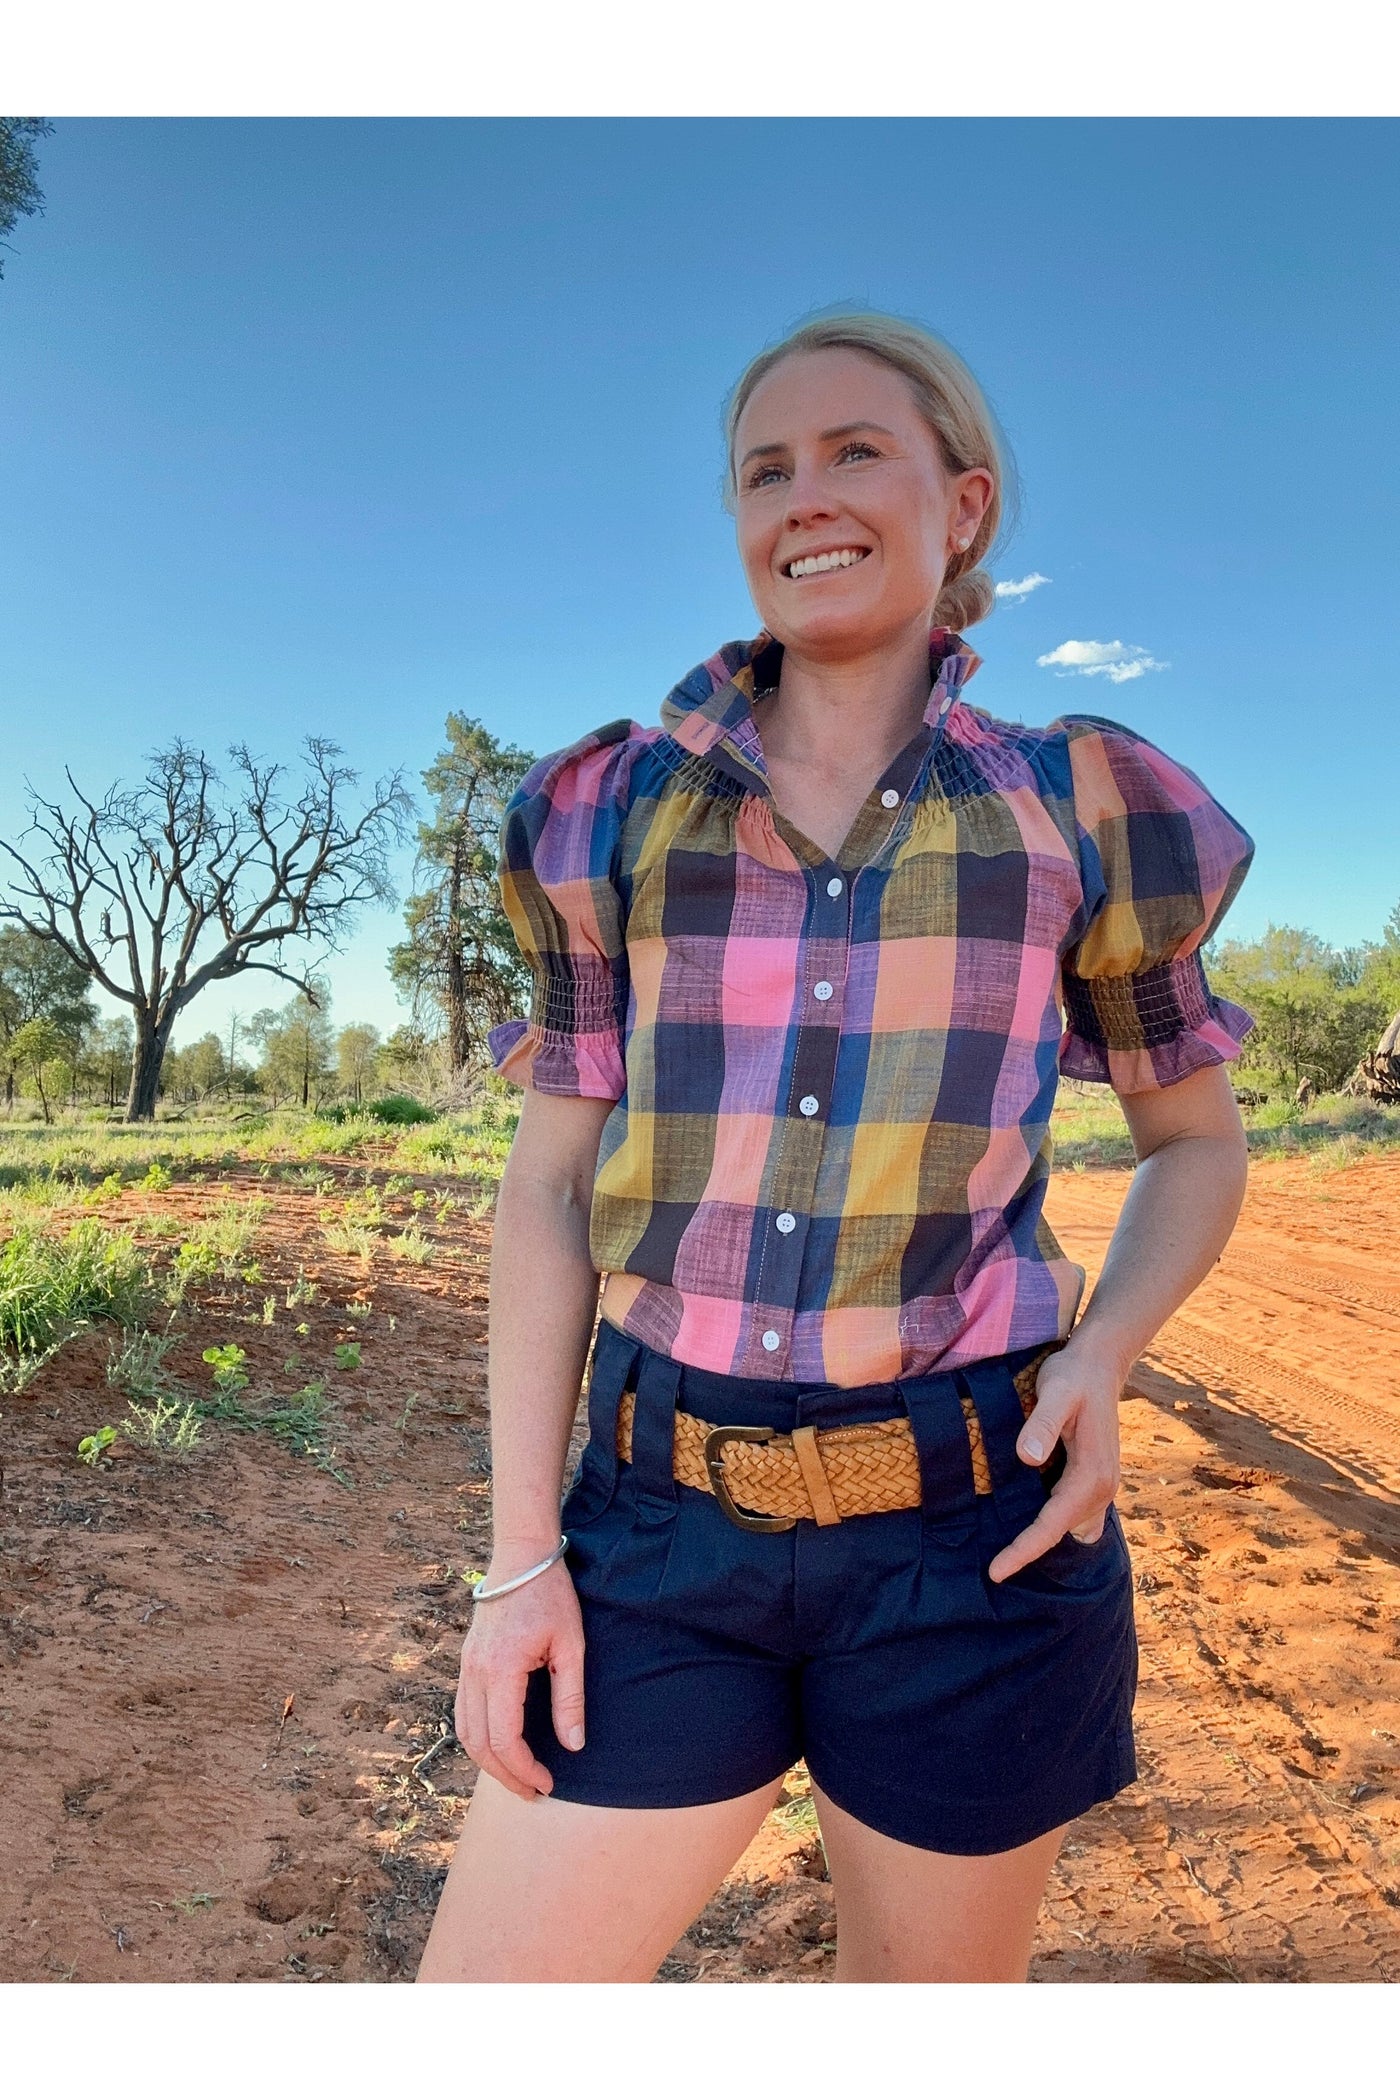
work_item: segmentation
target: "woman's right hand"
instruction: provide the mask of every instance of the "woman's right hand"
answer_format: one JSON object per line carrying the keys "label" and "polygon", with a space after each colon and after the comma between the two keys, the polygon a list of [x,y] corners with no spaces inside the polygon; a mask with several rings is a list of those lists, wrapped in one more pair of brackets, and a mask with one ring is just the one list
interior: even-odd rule
{"label": "woman's right hand", "polygon": [[[457,1737],[477,1765],[525,1801],[552,1790],[552,1775],[531,1753],[522,1732],[527,1680],[533,1669],[550,1669],[552,1722],[557,1739],[569,1750],[581,1749],[584,1741],[583,1632],[578,1600],[565,1563],[561,1560],[517,1591],[477,1604],[463,1648],[454,1716]],[[542,1553],[512,1549],[499,1551],[487,1573],[487,1585],[507,1580]]]}

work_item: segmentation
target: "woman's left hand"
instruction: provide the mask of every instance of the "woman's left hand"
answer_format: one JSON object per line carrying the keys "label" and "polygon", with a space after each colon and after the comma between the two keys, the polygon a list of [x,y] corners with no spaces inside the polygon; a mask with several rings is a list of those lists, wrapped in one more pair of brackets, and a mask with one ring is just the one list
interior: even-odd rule
{"label": "woman's left hand", "polygon": [[987,1570],[991,1579],[999,1582],[1029,1564],[1070,1533],[1085,1544],[1101,1537],[1108,1507],[1120,1483],[1118,1411],[1124,1380],[1120,1366],[1096,1357],[1089,1347],[1077,1351],[1074,1340],[1045,1360],[1037,1377],[1036,1404],[1017,1440],[1017,1455],[1028,1465],[1041,1466],[1049,1460],[1057,1439],[1063,1437],[1067,1461],[1043,1509],[1030,1525],[995,1556]]}

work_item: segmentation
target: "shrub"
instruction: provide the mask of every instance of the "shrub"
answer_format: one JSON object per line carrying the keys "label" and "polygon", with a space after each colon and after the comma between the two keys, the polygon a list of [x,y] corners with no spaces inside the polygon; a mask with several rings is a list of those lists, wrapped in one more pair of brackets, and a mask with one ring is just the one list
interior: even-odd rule
{"label": "shrub", "polygon": [[67,1339],[101,1319],[113,1319],[125,1326],[135,1325],[151,1299],[149,1267],[129,1233],[106,1231],[95,1219],[85,1219],[60,1239],[46,1236],[29,1226],[21,1226],[0,1249],[0,1350],[13,1359],[8,1365],[0,1363],[0,1385],[17,1391]]}
{"label": "shrub", "polygon": [[365,1113],[378,1122],[395,1125],[411,1125],[437,1121],[436,1113],[409,1095],[395,1094],[383,1097],[367,1106]]}

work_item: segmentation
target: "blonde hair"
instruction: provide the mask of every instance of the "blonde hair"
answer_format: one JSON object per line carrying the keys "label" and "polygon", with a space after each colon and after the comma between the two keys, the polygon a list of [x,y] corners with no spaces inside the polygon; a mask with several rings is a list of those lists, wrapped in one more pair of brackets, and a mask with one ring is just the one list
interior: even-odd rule
{"label": "blonde hair", "polygon": [[986,617],[995,606],[994,584],[982,564],[1005,518],[1013,527],[1020,511],[1020,490],[1014,460],[1000,425],[972,372],[949,344],[919,324],[881,311],[841,308],[808,320],[752,359],[727,397],[724,414],[726,461],[723,489],[724,506],[732,512],[735,501],[734,449],[737,423],[759,381],[788,355],[828,348],[848,348],[874,357],[905,376],[919,410],[934,435],[945,470],[951,477],[975,467],[987,468],[993,477],[993,491],[975,536],[966,550],[952,550],[932,621],[960,631]]}

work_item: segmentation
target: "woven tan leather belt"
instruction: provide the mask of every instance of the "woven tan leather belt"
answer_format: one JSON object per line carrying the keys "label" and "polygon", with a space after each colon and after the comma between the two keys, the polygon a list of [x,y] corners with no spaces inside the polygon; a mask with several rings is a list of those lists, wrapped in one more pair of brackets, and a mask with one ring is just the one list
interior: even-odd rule
{"label": "woven tan leather belt", "polygon": [[[827,1429],[804,1427],[787,1434],[749,1426],[715,1425],[678,1410],[673,1445],[673,1475],[680,1484],[714,1494],[729,1519],[746,1530],[783,1531],[804,1518],[829,1526],[849,1517],[918,1507],[923,1497],[916,1441],[908,1417]],[[976,1493],[990,1495],[993,1485],[981,1427],[972,1399],[961,1396]],[[1064,1344],[1056,1341],[1039,1352],[1013,1379],[1025,1417],[1035,1405],[1035,1378],[1046,1357]],[[624,1461],[631,1462],[635,1393],[625,1391],[619,1402],[616,1451]]]}

